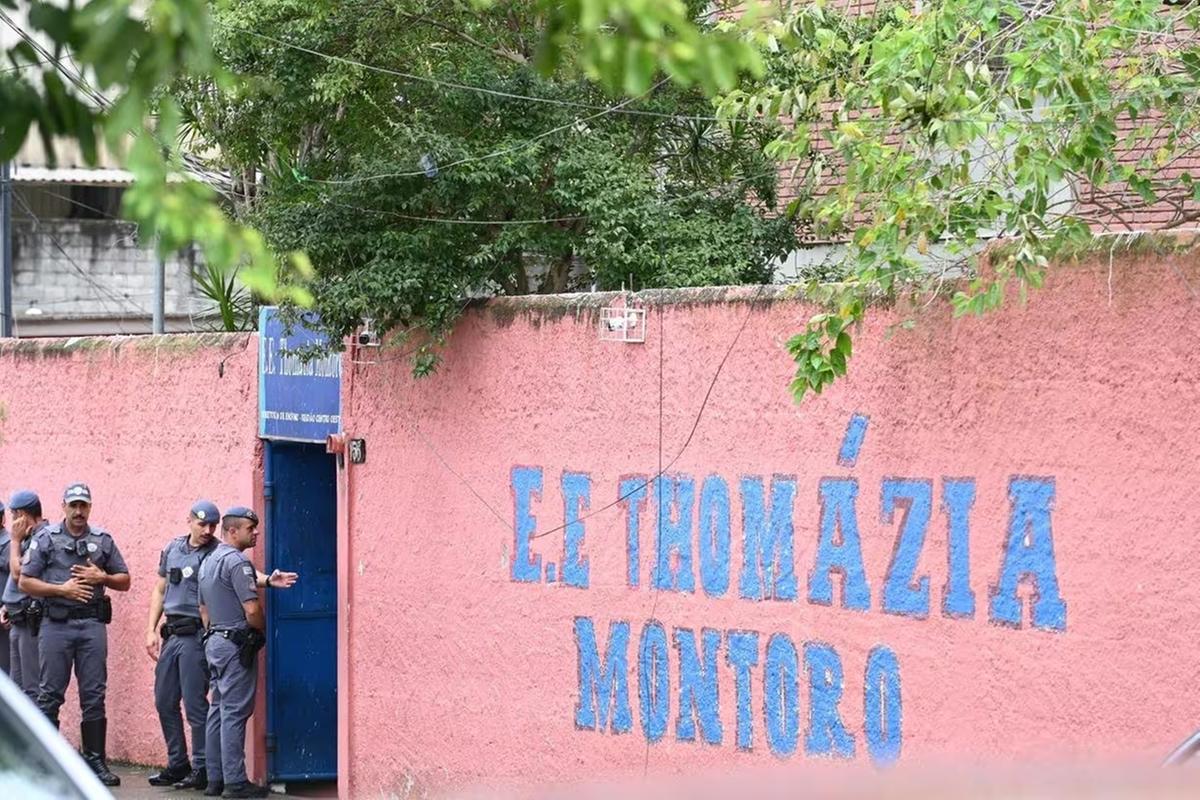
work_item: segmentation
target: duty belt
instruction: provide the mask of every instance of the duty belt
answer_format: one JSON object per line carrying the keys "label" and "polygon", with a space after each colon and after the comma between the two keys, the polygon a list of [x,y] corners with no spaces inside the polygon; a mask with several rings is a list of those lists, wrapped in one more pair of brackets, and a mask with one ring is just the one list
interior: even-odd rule
{"label": "duty belt", "polygon": [[167,615],[167,620],[163,625],[160,632],[164,639],[174,636],[189,636],[193,635],[201,630],[201,621],[196,618],[183,615]]}
{"label": "duty belt", "polygon": [[53,609],[48,615],[50,619],[58,621],[78,619],[100,619],[100,609],[98,605],[86,605],[77,607],[65,608],[60,606]]}

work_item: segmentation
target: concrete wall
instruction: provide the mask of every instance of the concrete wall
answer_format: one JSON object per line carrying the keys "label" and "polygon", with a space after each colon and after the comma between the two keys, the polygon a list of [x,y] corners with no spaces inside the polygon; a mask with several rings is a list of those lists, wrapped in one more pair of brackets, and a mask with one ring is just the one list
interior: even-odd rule
{"label": "concrete wall", "polygon": [[[14,289],[13,306],[18,328],[31,328],[55,318],[115,320],[110,323],[110,332],[120,332],[116,320],[151,316],[153,303],[155,255],[138,241],[135,225],[111,220],[14,219]],[[201,313],[211,306],[194,289],[188,258],[173,257],[167,263],[164,300],[166,313],[175,316]],[[128,322],[124,333],[146,332],[149,326]],[[42,313],[32,316],[27,313],[32,307]]]}
{"label": "concrete wall", "polygon": [[[598,342],[594,310],[555,299],[501,302],[468,314],[453,336],[437,376],[415,382],[396,351],[359,351],[344,380],[344,430],[368,441],[368,461],[344,474],[342,703],[343,796],[389,796],[480,781],[517,784],[779,764],[1026,760],[1060,757],[1158,759],[1199,724],[1200,586],[1192,566],[1200,561],[1196,401],[1200,394],[1200,270],[1194,257],[1154,258],[1061,269],[1028,303],[982,319],[952,320],[941,302],[920,310],[914,331],[893,330],[903,310],[878,310],[858,336],[850,379],[797,408],[785,392],[791,369],[782,345],[812,311],[787,300],[750,307],[745,292],[724,303],[716,293],[637,298],[651,307],[645,345]],[[664,465],[671,480],[616,502]],[[693,427],[719,364],[728,355],[698,426]]]}
{"label": "concrete wall", "polygon": [[[17,487],[38,490],[48,519],[61,519],[61,493],[69,481],[88,481],[94,496],[92,521],[112,532],[132,571],[132,591],[114,594],[114,621],[110,628],[108,702],[111,756],[143,763],[163,763],[165,754],[153,705],[153,664],[143,647],[148,602],[161,548],[169,538],[185,533],[187,510],[197,497],[209,497],[222,506],[254,502],[259,469],[256,433],[256,339],[251,335],[209,335],[199,336],[8,342],[0,346],[0,492],[6,500]],[[74,679],[62,713],[63,731],[74,740],[78,730],[78,701]]]}

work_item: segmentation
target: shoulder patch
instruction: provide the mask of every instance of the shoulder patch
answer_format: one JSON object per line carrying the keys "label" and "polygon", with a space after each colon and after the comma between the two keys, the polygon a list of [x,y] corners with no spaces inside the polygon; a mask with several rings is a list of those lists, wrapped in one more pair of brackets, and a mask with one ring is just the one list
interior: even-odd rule
{"label": "shoulder patch", "polygon": [[250,576],[254,575],[254,570],[253,566],[245,563],[242,567],[243,574]]}
{"label": "shoulder patch", "polygon": [[37,550],[39,546],[37,541],[38,540],[34,539],[29,541],[29,550],[34,551],[32,550]]}

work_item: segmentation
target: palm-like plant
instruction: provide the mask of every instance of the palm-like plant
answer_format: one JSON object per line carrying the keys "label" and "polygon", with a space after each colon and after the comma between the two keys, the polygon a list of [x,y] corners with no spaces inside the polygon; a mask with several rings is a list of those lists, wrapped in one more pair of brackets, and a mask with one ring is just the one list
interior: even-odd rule
{"label": "palm-like plant", "polygon": [[238,281],[236,270],[226,272],[210,264],[202,264],[192,268],[192,279],[199,293],[214,304],[219,316],[219,330],[231,332],[250,330],[255,324],[254,299],[248,289]]}

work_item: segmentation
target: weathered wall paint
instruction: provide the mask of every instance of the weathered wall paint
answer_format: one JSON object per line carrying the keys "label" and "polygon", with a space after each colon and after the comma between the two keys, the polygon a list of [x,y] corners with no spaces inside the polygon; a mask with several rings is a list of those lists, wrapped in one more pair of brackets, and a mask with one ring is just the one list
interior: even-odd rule
{"label": "weathered wall paint", "polygon": [[[61,494],[68,481],[88,481],[94,496],[92,521],[112,532],[132,572],[131,592],[114,594],[114,621],[109,630],[107,707],[110,757],[144,763],[163,763],[166,753],[153,703],[153,664],[143,647],[149,593],[156,577],[159,551],[168,539],[185,533],[187,510],[197,497],[210,497],[222,507],[255,501],[258,464],[256,429],[256,337],[251,334],[29,341],[2,344],[0,353],[0,493],[6,498],[18,487],[38,490],[48,519],[61,519]],[[74,678],[63,710],[62,729],[71,740],[78,740],[78,698]]]}
{"label": "weathered wall paint", "polygon": [[[414,382],[395,351],[362,350],[344,378],[344,430],[368,441],[369,460],[345,478],[344,572],[352,581],[344,612],[342,752],[354,762],[342,785],[351,797],[369,797],[483,781],[526,785],[577,778],[831,760],[860,765],[955,758],[1160,757],[1199,724],[1200,586],[1191,569],[1200,559],[1196,505],[1200,310],[1185,281],[1200,287],[1195,260],[1154,258],[1057,271],[1046,289],[992,317],[953,321],[939,303],[919,311],[916,330],[888,332],[903,310],[877,310],[857,337],[851,378],[797,408],[785,393],[790,370],[782,344],[812,311],[791,301],[697,303],[704,293],[651,297],[647,341],[639,346],[599,342],[593,311],[555,299],[505,302],[470,312],[453,336],[437,376]],[[691,430],[718,364],[729,354],[699,425]]]}
{"label": "weathered wall paint", "polygon": [[[944,758],[1159,757],[1200,722],[1193,678],[1200,669],[1197,509],[1190,499],[1200,471],[1196,456],[1200,321],[1187,281],[1200,288],[1200,269],[1189,260],[1143,262],[1062,272],[1028,304],[981,320],[951,321],[939,305],[922,311],[917,329],[886,336],[899,311],[878,311],[860,334],[851,378],[797,409],[784,393],[789,367],[781,345],[810,312],[789,300],[747,306],[745,292],[650,296],[649,337],[643,346],[599,342],[591,311],[556,298],[499,303],[467,314],[434,378],[414,382],[395,352],[361,351],[355,359],[379,361],[344,372],[346,432],[369,440],[369,461],[341,473],[339,537],[343,624],[339,699],[343,797],[369,797],[483,781],[515,784],[787,763],[916,763]],[[118,597],[109,658],[113,756],[152,763],[163,759],[141,631],[157,553],[195,497],[205,493],[222,504],[260,498],[254,337],[11,344],[0,349],[0,492],[32,485],[52,504],[66,481],[88,479],[97,497],[95,520],[115,533],[134,572],[134,591]],[[696,414],[726,351],[729,357],[695,431]],[[63,729],[74,736],[77,702],[73,689]]]}

